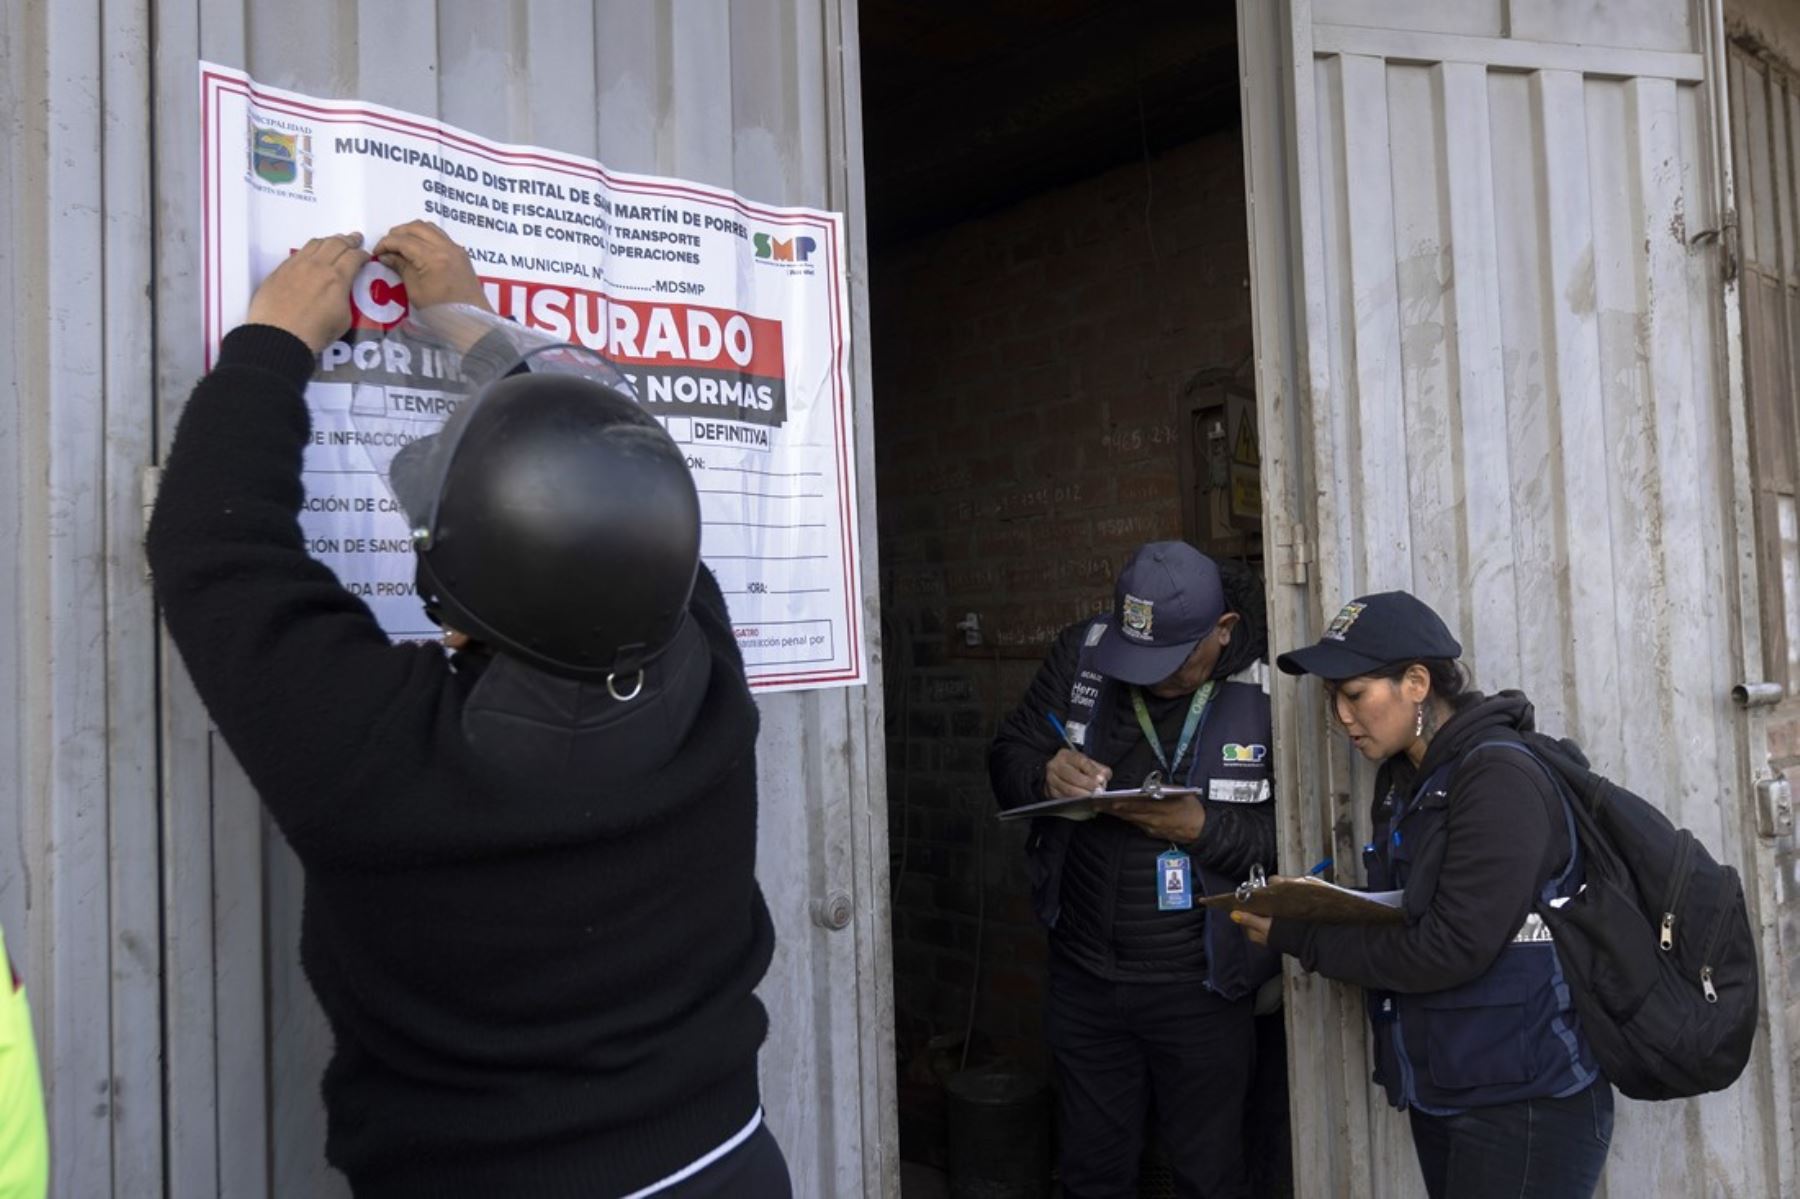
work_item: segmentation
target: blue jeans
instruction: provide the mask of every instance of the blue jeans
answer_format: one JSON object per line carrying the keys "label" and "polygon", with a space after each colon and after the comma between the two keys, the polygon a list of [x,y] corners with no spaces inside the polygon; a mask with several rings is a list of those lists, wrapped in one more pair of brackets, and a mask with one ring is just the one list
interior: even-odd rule
{"label": "blue jeans", "polygon": [[1614,1098],[1609,1084],[1602,1080],[1586,1090],[1562,1099],[1536,1099],[1471,1109],[1454,1116],[1431,1116],[1412,1109],[1410,1117],[1415,1148],[1430,1199],[1587,1199],[1594,1193],[1608,1153],[1614,1122]]}

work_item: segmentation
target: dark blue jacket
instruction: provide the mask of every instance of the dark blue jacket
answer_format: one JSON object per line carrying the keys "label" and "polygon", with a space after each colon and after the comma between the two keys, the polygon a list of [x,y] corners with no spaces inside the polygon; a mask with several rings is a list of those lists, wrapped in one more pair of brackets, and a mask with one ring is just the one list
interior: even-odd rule
{"label": "dark blue jacket", "polygon": [[1418,772],[1397,758],[1380,771],[1372,814],[1374,839],[1363,855],[1371,889],[1405,889],[1405,926],[1329,926],[1277,920],[1269,942],[1319,973],[1367,987],[1376,1061],[1375,1077],[1394,1104],[1439,1115],[1518,1100],[1573,1094],[1600,1077],[1579,1024],[1553,943],[1533,907],[1575,894],[1582,881],[1581,860],[1570,814],[1546,769],[1517,746],[1516,734],[1532,726],[1530,704],[1515,693],[1472,698],[1437,735]]}

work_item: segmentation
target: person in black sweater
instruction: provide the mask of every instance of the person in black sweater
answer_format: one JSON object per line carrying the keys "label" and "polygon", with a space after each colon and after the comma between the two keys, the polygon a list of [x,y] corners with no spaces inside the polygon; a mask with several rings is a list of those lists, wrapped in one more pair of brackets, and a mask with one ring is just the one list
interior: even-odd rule
{"label": "person in black sweater", "polygon": [[1154,1092],[1160,1135],[1182,1196],[1228,1199],[1247,1195],[1243,1117],[1256,1057],[1253,996],[1274,974],[1274,954],[1251,954],[1238,932],[1192,899],[1236,886],[1254,867],[1273,868],[1275,843],[1269,748],[1271,731],[1260,582],[1247,568],[1228,571],[1183,542],[1154,542],[1140,548],[1120,573],[1112,612],[1073,624],[1058,637],[1019,707],[1003,721],[989,754],[990,779],[1001,809],[1138,786],[1155,773],[1172,786],[1193,786],[1199,795],[1103,802],[1091,820],[1036,816],[1026,844],[1036,912],[1051,932],[1046,1037],[1056,1072],[1061,1182],[1070,1199],[1136,1195],[1148,1100]]}
{"label": "person in black sweater", "polygon": [[1233,913],[1252,938],[1295,957],[1305,969],[1367,988],[1378,1081],[1394,1105],[1407,1110],[1428,1194],[1459,1199],[1530,1195],[1553,1199],[1584,1199],[1594,1191],[1607,1155],[1613,1123],[1613,1096],[1584,1037],[1548,929],[1535,909],[1571,898],[1582,886],[1582,862],[1572,817],[1549,770],[1523,749],[1519,735],[1534,729],[1532,704],[1516,690],[1487,696],[1467,688],[1457,660],[1462,648],[1435,612],[1405,591],[1363,596],[1343,608],[1317,644],[1279,656],[1281,670],[1323,678],[1336,718],[1358,752],[1381,764],[1370,806],[1374,838],[1363,854],[1372,890],[1404,890],[1404,924],[1330,925]]}
{"label": "person in black sweater", "polygon": [[[325,1080],[327,1155],[361,1197],[519,1196],[532,1197],[788,1195],[787,1165],[761,1117],[756,1059],[768,1021],[753,991],[772,958],[773,928],[755,877],[757,716],[720,588],[698,560],[697,500],[687,578],[662,643],[619,650],[619,679],[530,627],[499,627],[535,595],[550,631],[596,573],[616,591],[634,592],[630,529],[538,565],[545,578],[568,578],[567,594],[533,592],[531,579],[485,580],[493,607],[470,604],[484,569],[463,559],[435,602],[465,616],[452,658],[436,646],[391,644],[366,606],[305,551],[298,517],[310,416],[303,395],[319,352],[347,328],[349,283],[368,258],[357,234],[313,240],[269,275],[185,407],[165,467],[146,546],[165,623],[213,720],[306,869],[301,959],[336,1038]],[[405,278],[412,305],[486,304],[467,256],[434,226],[416,222],[393,231],[374,249]],[[588,383],[585,435],[562,439],[617,464],[617,443],[666,481],[673,443],[627,399]],[[542,407],[532,381],[507,380],[506,411],[528,430]],[[472,417],[461,446],[478,460],[495,401]],[[462,534],[441,526],[421,542],[443,556]],[[463,525],[517,517],[499,505]],[[543,503],[592,493],[571,483]],[[594,515],[568,508],[564,525]]]}

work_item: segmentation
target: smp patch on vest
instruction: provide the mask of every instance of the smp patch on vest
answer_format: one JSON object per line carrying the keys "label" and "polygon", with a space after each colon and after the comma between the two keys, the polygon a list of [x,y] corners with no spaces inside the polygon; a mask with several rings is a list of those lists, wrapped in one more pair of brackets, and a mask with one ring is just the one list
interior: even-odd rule
{"label": "smp patch on vest", "polygon": [[1121,607],[1121,626],[1124,633],[1136,639],[1147,641],[1152,638],[1154,602],[1127,594],[1123,599]]}
{"label": "smp patch on vest", "polygon": [[1250,744],[1228,743],[1222,747],[1222,760],[1225,765],[1246,766],[1259,765],[1265,761],[1267,754],[1267,747],[1262,744]]}
{"label": "smp patch on vest", "polygon": [[1346,604],[1334,618],[1323,634],[1324,639],[1344,641],[1348,632],[1367,606],[1361,603],[1352,602]]}

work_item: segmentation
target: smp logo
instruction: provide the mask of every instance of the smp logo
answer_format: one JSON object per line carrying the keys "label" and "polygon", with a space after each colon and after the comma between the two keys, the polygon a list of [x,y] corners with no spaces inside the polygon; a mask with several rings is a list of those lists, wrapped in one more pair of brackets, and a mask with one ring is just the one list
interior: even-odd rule
{"label": "smp logo", "polygon": [[246,131],[247,179],[256,190],[314,200],[314,163],[312,130],[307,126],[253,113],[248,114]]}
{"label": "smp logo", "polygon": [[1225,765],[1254,765],[1261,764],[1267,756],[1267,746],[1262,744],[1251,744],[1229,743],[1222,746],[1222,760]]}
{"label": "smp logo", "polygon": [[783,240],[765,232],[758,232],[751,239],[758,264],[768,264],[786,267],[793,273],[812,273],[814,268],[810,258],[818,249],[817,239],[807,236],[796,236]]}

